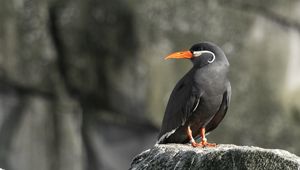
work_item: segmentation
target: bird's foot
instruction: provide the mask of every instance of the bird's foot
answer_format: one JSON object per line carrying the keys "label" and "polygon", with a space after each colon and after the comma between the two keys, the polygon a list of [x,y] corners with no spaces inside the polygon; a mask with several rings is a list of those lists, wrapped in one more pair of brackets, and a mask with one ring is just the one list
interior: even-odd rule
{"label": "bird's foot", "polygon": [[200,143],[196,143],[195,141],[191,141],[192,146],[195,147],[203,147],[201,148],[210,147],[215,147],[218,145],[215,143],[208,143],[206,138],[203,138]]}
{"label": "bird's foot", "polygon": [[199,143],[193,142],[190,144],[194,147],[198,147],[199,145]]}
{"label": "bird's foot", "polygon": [[218,145],[214,143],[208,143],[206,138],[205,137],[205,128],[201,128],[201,137],[202,139],[200,143],[197,143],[194,139],[192,135],[192,130],[191,132],[190,126],[188,126],[187,131],[187,135],[190,140],[191,145],[194,147],[203,147],[201,148],[208,147],[215,147]]}
{"label": "bird's foot", "polygon": [[215,147],[218,145],[215,143],[208,143],[206,138],[204,137],[206,136],[204,136],[201,141],[202,146],[205,147]]}
{"label": "bird's foot", "polygon": [[216,143],[212,143],[204,142],[206,143],[201,143],[201,144],[203,148],[206,147],[216,147],[218,145]]}
{"label": "bird's foot", "polygon": [[200,143],[193,142],[190,144],[194,147],[199,147],[203,148],[208,147],[215,147],[218,145],[215,143],[207,143],[209,142],[203,143],[202,142]]}

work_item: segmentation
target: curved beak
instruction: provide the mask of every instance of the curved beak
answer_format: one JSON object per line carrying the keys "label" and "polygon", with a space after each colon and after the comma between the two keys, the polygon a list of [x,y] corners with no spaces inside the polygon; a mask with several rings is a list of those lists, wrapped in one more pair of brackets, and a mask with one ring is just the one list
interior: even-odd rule
{"label": "curved beak", "polygon": [[180,52],[176,52],[171,54],[166,57],[165,56],[165,60],[172,58],[178,59],[182,58],[189,59],[193,57],[193,54],[189,51],[182,51]]}

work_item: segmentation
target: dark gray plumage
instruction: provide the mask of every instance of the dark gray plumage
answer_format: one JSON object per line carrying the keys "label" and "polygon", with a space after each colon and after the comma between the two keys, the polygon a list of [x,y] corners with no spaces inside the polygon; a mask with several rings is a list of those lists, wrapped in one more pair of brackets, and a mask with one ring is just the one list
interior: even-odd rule
{"label": "dark gray plumage", "polygon": [[[172,92],[168,102],[162,124],[161,130],[158,139],[158,143],[185,143],[189,141],[187,131],[188,125],[191,128],[193,137],[196,137],[200,135],[200,128],[206,128],[206,133],[215,129],[223,119],[227,111],[230,100],[231,92],[231,88],[230,83],[227,78],[227,74],[229,66],[228,61],[223,51],[219,47],[212,43],[208,42],[203,42],[192,46],[190,50],[191,56],[183,58],[190,58],[193,64],[192,68],[176,85]],[[180,58],[178,57],[169,57],[172,58]]]}

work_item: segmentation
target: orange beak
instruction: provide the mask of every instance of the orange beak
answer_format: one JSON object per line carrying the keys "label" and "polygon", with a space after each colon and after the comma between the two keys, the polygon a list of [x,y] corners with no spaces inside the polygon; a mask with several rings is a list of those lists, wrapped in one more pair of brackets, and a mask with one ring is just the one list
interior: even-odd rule
{"label": "orange beak", "polygon": [[169,55],[164,59],[166,60],[172,58],[178,59],[181,58],[189,59],[193,57],[192,53],[189,51],[184,51],[180,52],[176,52]]}

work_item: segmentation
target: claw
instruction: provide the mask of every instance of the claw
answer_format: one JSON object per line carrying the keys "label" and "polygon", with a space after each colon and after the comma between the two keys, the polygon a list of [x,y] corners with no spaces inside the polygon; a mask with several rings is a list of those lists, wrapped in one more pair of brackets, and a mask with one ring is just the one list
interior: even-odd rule
{"label": "claw", "polygon": [[191,131],[190,126],[188,126],[187,133],[188,136],[190,140],[192,146],[195,147],[200,147],[204,148],[205,147],[215,147],[218,145],[215,143],[208,143],[206,138],[205,135],[205,128],[201,128],[201,141],[200,143],[196,143],[192,135],[192,129]]}
{"label": "claw", "polygon": [[218,145],[215,143],[209,143],[205,142],[207,143],[201,143],[202,147],[216,147]]}

